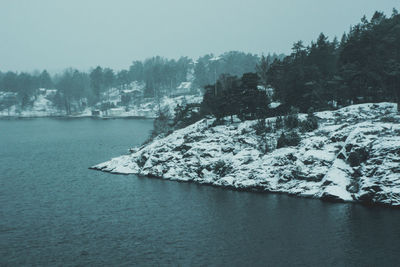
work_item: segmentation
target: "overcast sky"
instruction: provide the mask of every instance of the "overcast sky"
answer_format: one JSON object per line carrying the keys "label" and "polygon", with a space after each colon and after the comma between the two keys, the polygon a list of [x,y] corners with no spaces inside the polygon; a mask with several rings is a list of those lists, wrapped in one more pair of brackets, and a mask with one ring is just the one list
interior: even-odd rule
{"label": "overcast sky", "polygon": [[365,13],[369,19],[375,10],[383,11],[390,16],[393,7],[399,8],[398,0],[225,0],[37,0],[0,0],[0,70],[27,71],[47,69],[54,72],[69,67],[85,70],[97,65],[111,67],[117,69],[127,68],[133,60],[159,55],[171,58],[182,56],[196,57],[209,53],[219,54],[231,50],[237,50],[254,53],[288,53],[293,43],[298,40],[302,40],[307,44],[322,32],[331,37],[336,35],[340,37],[344,31],[348,31],[350,25],[358,23]]}

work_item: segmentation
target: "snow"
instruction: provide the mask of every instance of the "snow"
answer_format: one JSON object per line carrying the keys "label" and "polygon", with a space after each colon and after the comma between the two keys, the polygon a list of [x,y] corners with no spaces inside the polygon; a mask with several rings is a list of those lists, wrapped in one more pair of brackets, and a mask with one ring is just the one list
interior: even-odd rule
{"label": "snow", "polygon": [[273,109],[278,107],[282,104],[279,102],[271,102],[269,105],[269,107]]}
{"label": "snow", "polygon": [[[317,112],[320,123],[319,129],[309,133],[300,133],[302,140],[298,146],[275,149],[264,154],[259,149],[261,137],[256,135],[252,126],[257,122],[249,121],[230,123],[228,118],[225,125],[212,127],[213,119],[204,119],[183,129],[178,130],[163,138],[159,137],[147,145],[133,149],[131,154],[119,157],[92,167],[94,169],[116,173],[146,175],[172,180],[186,181],[238,189],[285,193],[295,195],[337,201],[362,202],[372,204],[382,204],[400,207],[400,115],[396,113],[395,104],[389,103],[355,105],[334,111]],[[267,134],[263,137],[275,145],[281,131]],[[351,163],[350,154],[357,155],[363,159],[353,167]]]}
{"label": "snow", "polygon": [[[36,99],[33,99],[33,105],[22,109],[18,106],[14,105],[7,109],[0,110],[0,117],[40,117],[63,116],[67,116],[64,110],[58,109],[48,98],[56,93],[56,90],[40,89]],[[107,118],[123,118],[132,117],[153,118],[157,117],[157,113],[159,109],[158,105],[158,101],[152,98],[148,98],[137,104],[126,107],[117,106],[100,113],[100,117]],[[168,110],[171,115],[173,115],[178,104],[180,105],[194,103],[200,103],[202,100],[202,96],[198,95],[184,95],[186,96],[168,97],[166,96],[160,99],[160,108],[163,110]],[[121,101],[119,89],[113,88],[102,94],[107,101],[116,105]],[[83,110],[74,112],[68,117],[87,117],[92,116],[91,108],[86,108]],[[134,83],[129,90],[124,90],[131,92],[138,91],[141,85]],[[0,92],[0,100],[4,97],[11,95],[6,92]]]}
{"label": "snow", "polygon": [[52,94],[54,90],[46,90],[50,92],[43,92],[43,94],[39,94],[34,101],[32,106],[28,106],[28,107],[22,110],[16,105],[11,106],[9,109],[0,110],[0,117],[6,117],[10,116],[21,117],[40,117],[57,116],[61,116],[65,114],[65,112],[61,111],[55,107],[53,103],[47,98],[50,94]]}

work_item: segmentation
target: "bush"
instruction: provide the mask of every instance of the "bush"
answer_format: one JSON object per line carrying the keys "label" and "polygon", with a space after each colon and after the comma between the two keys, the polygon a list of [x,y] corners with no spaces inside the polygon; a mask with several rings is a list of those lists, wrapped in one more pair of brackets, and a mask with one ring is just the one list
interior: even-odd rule
{"label": "bush", "polygon": [[314,114],[312,110],[310,109],[307,116],[306,120],[301,122],[300,124],[300,128],[302,132],[309,132],[313,131],[317,129],[319,124],[318,123],[318,119]]}
{"label": "bush", "polygon": [[274,145],[272,141],[271,143],[271,140],[264,137],[260,140],[258,149],[264,154],[266,154],[274,150],[275,146]]}
{"label": "bush", "polygon": [[174,129],[178,129],[183,128],[196,122],[202,119],[202,117],[199,111],[198,112],[199,106],[198,104],[187,104],[185,105],[178,105],[175,109],[175,115],[173,123]]}
{"label": "bush", "polygon": [[351,152],[348,157],[348,161],[351,167],[359,166],[361,162],[361,160],[359,154],[355,152]]}
{"label": "bush", "polygon": [[231,171],[231,166],[227,164],[224,160],[218,160],[215,164],[213,168],[214,173],[218,174],[221,177],[223,177]]}
{"label": "bush", "polygon": [[360,164],[368,159],[369,154],[367,150],[368,149],[362,148],[355,149],[349,153],[349,155],[347,159],[351,167],[355,167],[360,165]]}
{"label": "bush", "polygon": [[213,127],[223,125],[225,124],[225,121],[224,120],[220,118],[216,118],[211,125],[211,127]]}
{"label": "bush", "polygon": [[400,123],[400,120],[397,118],[393,116],[387,115],[383,116],[380,120],[381,122],[390,123]]}
{"label": "bush", "polygon": [[265,119],[259,119],[252,127],[255,131],[256,135],[261,135],[266,132],[266,126]]}
{"label": "bush", "polygon": [[290,129],[294,129],[298,127],[300,123],[298,116],[298,109],[292,107],[288,116],[285,117],[284,122],[285,126]]}
{"label": "bush", "polygon": [[270,133],[273,131],[273,127],[270,121],[266,122],[265,119],[259,119],[252,127],[255,131],[256,135],[262,135],[266,133]]}
{"label": "bush", "polygon": [[281,116],[277,116],[276,119],[275,123],[275,127],[276,129],[280,129],[283,128],[284,122],[282,117]]}
{"label": "bush", "polygon": [[154,121],[153,123],[154,127],[151,134],[151,139],[161,134],[166,134],[170,132],[171,132],[172,129],[171,122],[172,121],[171,116],[167,109],[165,110],[160,110],[158,116]]}
{"label": "bush", "polygon": [[291,146],[296,146],[300,143],[301,139],[297,132],[293,131],[286,134],[282,132],[277,142],[277,148],[279,148]]}

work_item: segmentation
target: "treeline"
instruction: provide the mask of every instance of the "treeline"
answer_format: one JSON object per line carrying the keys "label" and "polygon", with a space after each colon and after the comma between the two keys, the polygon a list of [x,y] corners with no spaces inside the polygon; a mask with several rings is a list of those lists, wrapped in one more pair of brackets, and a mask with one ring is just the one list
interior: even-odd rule
{"label": "treeline", "polygon": [[[183,82],[193,81],[195,86],[200,88],[207,84],[214,83],[217,77],[223,73],[229,73],[235,75],[241,75],[246,72],[254,71],[260,59],[257,55],[234,51],[216,57],[211,54],[200,57],[196,62],[187,57],[182,57],[177,60],[157,56],[141,61],[134,61],[129,68],[125,70],[115,71],[109,68],[96,67],[88,72],[84,72],[70,68],[61,73],[52,76],[46,71],[32,73],[0,72],[0,91],[14,92],[18,93],[18,98],[22,107],[31,104],[37,88],[58,89],[54,102],[61,108],[65,108],[68,114],[71,110],[71,102],[75,102],[80,108],[94,104],[101,100],[101,94],[111,88],[127,89],[132,82],[142,82],[145,86],[144,97],[158,97],[169,94]],[[273,54],[268,56],[271,60],[284,57]]]}
{"label": "treeline", "polygon": [[[232,51],[223,54],[218,57],[214,57],[213,55],[206,55],[198,59],[195,65],[194,72],[194,80],[197,86],[202,87],[215,83],[216,80],[220,75],[227,74],[235,76],[240,76],[245,73],[252,72],[256,72],[256,67],[260,62],[260,58],[258,55],[250,54],[244,54],[246,53]],[[269,54],[266,58],[270,63],[276,59],[280,59],[285,58],[283,54],[278,55],[274,53],[275,54]]]}
{"label": "treeline", "polygon": [[[400,16],[395,8],[391,16],[387,18],[382,12],[376,12],[369,21],[364,16],[360,23],[352,27],[348,33],[343,35],[339,42],[336,37],[331,41],[322,32],[317,39],[308,46],[304,46],[302,41],[295,42],[292,53],[284,58],[272,58],[262,56],[255,68],[250,72],[235,75],[221,74],[215,83],[205,79],[205,91],[202,103],[198,105],[193,104],[184,106],[177,106],[174,119],[167,111],[161,111],[158,118],[154,122],[154,129],[150,139],[160,134],[168,134],[174,130],[191,124],[203,118],[211,115],[216,118],[214,125],[225,123],[225,117],[230,117],[232,122],[235,115],[241,120],[252,119],[257,119],[257,123],[253,126],[257,135],[261,137],[261,150],[265,152],[270,151],[271,146],[265,138],[265,133],[273,132],[279,129],[285,129],[280,136],[276,147],[280,147],[296,145],[301,141],[297,131],[308,132],[318,128],[318,120],[312,113],[317,110],[335,109],[344,106],[357,103],[390,101],[396,102],[400,113]],[[275,125],[267,124],[265,118],[276,116]],[[298,120],[298,112],[309,113],[305,120]],[[278,107],[271,107],[271,101],[275,101]],[[202,68],[200,63],[197,68]]]}
{"label": "treeline", "polygon": [[369,21],[364,15],[360,23],[352,27],[348,33],[343,35],[339,42],[336,38],[330,41],[322,32],[316,41],[305,47],[301,41],[294,43],[293,52],[282,60],[276,60],[269,66],[265,73],[267,84],[275,89],[275,98],[285,104],[287,108],[294,106],[305,112],[311,107],[315,109],[327,109],[354,103],[392,101],[391,102],[399,101],[400,95],[400,16],[395,8],[391,16],[387,18],[382,12],[376,12]]}
{"label": "treeline", "polygon": [[[241,77],[222,74],[215,84],[207,86],[201,106],[201,116],[212,114],[218,119],[227,116],[237,115],[241,118],[249,118],[253,119],[288,114],[294,109],[304,113],[310,110],[320,110],[333,109],[350,104],[387,101],[400,103],[400,16],[394,8],[393,13],[389,18],[380,12],[376,12],[369,22],[364,16],[360,23],[352,27],[349,33],[343,35],[340,42],[335,37],[331,42],[322,32],[317,39],[308,46],[304,46],[302,41],[295,42],[292,53],[282,59],[276,59],[272,61],[268,58],[262,57],[256,68],[256,73],[246,73]],[[282,104],[276,109],[268,109],[268,102],[277,101]]]}

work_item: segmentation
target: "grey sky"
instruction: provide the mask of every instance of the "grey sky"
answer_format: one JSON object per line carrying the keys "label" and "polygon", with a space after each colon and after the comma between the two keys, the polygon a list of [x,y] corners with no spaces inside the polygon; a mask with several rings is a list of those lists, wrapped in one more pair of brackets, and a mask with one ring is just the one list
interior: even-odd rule
{"label": "grey sky", "polygon": [[369,19],[375,10],[383,11],[389,16],[393,7],[399,8],[398,0],[272,0],[144,0],[140,1],[116,0],[0,0],[0,70],[27,71],[46,69],[56,71],[70,66],[85,70],[97,65],[106,66],[119,69],[128,67],[132,61],[158,55],[175,58],[182,56],[196,57],[208,53],[218,54],[226,51],[235,50],[256,53],[269,52],[288,53],[294,41],[302,40],[309,44],[322,31],[330,37],[336,35],[340,37],[344,31],[348,31],[350,25],[358,22],[365,13]]}

